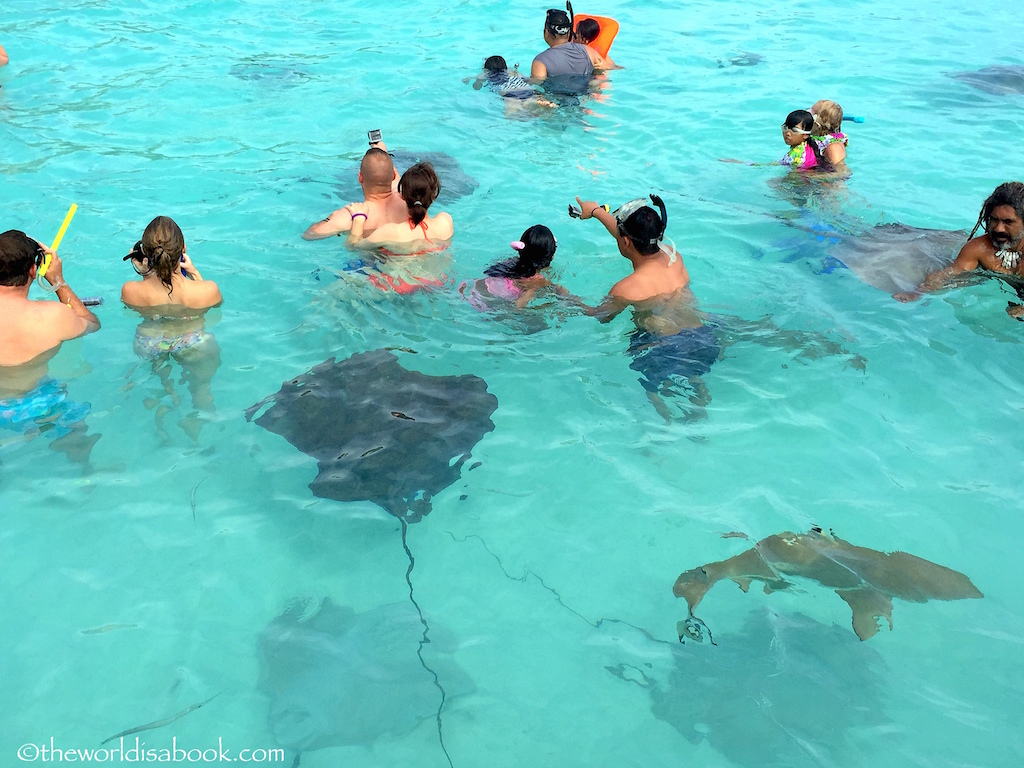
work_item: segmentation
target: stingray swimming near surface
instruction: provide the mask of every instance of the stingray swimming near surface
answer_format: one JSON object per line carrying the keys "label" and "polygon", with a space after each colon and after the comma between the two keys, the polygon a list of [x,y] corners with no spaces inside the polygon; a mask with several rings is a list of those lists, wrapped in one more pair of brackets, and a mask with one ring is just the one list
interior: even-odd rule
{"label": "stingray swimming near surface", "polygon": [[710,563],[682,573],[673,587],[674,594],[686,600],[691,618],[680,624],[680,635],[698,632],[692,623],[693,612],[710,588],[723,579],[733,580],[745,593],[753,580],[763,581],[766,594],[795,586],[785,576],[809,579],[834,590],[852,609],[854,630],[862,641],[874,636],[878,630],[878,619],[885,619],[892,630],[892,597],[922,604],[930,599],[951,600],[984,597],[966,575],[904,552],[886,553],[853,545],[813,528],[808,534],[781,533],[762,539],[746,552],[723,561]]}
{"label": "stingray swimming near surface", "polygon": [[259,689],[270,697],[269,725],[279,745],[300,752],[340,746],[370,745],[383,735],[403,736],[425,720],[439,719],[453,697],[470,693],[475,687],[466,673],[451,659],[455,644],[434,624],[427,633],[417,609],[410,603],[389,604],[360,613],[326,600],[294,602],[261,633],[258,645]]}
{"label": "stingray swimming near surface", "polygon": [[856,234],[843,234],[833,230],[834,241],[829,250],[830,256],[848,268],[864,282],[890,294],[916,289],[928,274],[949,265],[967,240],[967,232],[916,228],[898,223],[879,224],[864,232]]}
{"label": "stingray swimming near surface", "polygon": [[[888,679],[888,671],[878,653],[861,645],[850,632],[835,625],[826,625],[800,614],[782,615],[760,607],[747,616],[740,631],[716,647],[695,644],[675,645],[670,671],[656,670],[648,674],[652,713],[697,746],[705,741],[733,765],[759,768],[782,765],[791,768],[815,768],[860,765],[864,751],[880,729],[890,725],[882,682]],[[641,657],[632,666],[644,670]]]}
{"label": "stingray swimming near surface", "polygon": [[[740,54],[729,58],[729,65],[742,67],[755,66],[761,63],[765,59],[762,55],[754,53],[742,52]],[[722,60],[718,58],[717,62],[719,68],[725,68],[726,64],[723,64]]]}
{"label": "stingray swimming near surface", "polygon": [[[430,162],[433,166],[442,186],[441,192],[434,204],[442,206],[462,197],[470,195],[478,188],[479,183],[463,171],[458,161],[449,155],[438,152],[414,152],[397,150],[392,152],[395,168],[400,175],[417,162]],[[342,200],[362,200],[363,194],[358,182],[359,165],[357,164],[342,171],[338,176],[338,183],[334,186]]]}
{"label": "stingray swimming near surface", "polygon": [[456,481],[474,445],[495,427],[490,417],[499,404],[484,380],[472,375],[437,377],[403,369],[393,353],[382,349],[355,355],[338,363],[332,358],[282,385],[281,390],[246,410],[246,418],[283,437],[301,451],[318,459],[319,473],[310,485],[315,496],[343,501],[369,500],[405,522],[416,522],[431,510],[431,497]]}
{"label": "stingray swimming near surface", "polygon": [[241,80],[283,87],[295,86],[309,80],[310,76],[306,73],[280,62],[258,58],[249,58],[231,67],[228,74]]}
{"label": "stingray swimming near surface", "polygon": [[996,65],[985,67],[976,71],[969,71],[953,73],[951,77],[975,88],[995,95],[1024,94],[1024,66],[1016,65]]}

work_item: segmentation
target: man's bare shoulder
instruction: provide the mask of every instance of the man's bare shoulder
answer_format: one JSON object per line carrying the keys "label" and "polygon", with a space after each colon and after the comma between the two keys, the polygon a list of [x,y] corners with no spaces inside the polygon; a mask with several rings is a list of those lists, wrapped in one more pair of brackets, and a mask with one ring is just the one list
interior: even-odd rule
{"label": "man's bare shoulder", "polygon": [[986,261],[995,254],[995,249],[992,245],[987,234],[972,239],[962,247],[954,263],[960,269],[966,271],[976,269],[979,265],[984,266]]}
{"label": "man's bare shoulder", "polygon": [[626,302],[631,302],[642,301],[650,297],[650,291],[646,289],[642,282],[635,274],[631,274],[615,283],[609,291],[610,296]]}
{"label": "man's bare shoulder", "polygon": [[41,330],[40,339],[52,340],[53,344],[80,336],[86,333],[89,326],[88,322],[68,306],[56,301],[39,300],[30,302],[33,323]]}

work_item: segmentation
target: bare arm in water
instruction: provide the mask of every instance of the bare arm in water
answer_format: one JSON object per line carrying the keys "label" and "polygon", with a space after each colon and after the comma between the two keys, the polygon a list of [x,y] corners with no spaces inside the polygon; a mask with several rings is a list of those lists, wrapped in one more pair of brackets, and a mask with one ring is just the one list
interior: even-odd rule
{"label": "bare arm in water", "polygon": [[979,237],[969,242],[962,248],[957,257],[949,266],[928,275],[915,291],[895,293],[892,297],[902,302],[910,302],[921,298],[922,294],[937,291],[944,287],[952,277],[960,273],[976,270],[979,266],[981,257],[989,248],[984,242],[985,237]]}

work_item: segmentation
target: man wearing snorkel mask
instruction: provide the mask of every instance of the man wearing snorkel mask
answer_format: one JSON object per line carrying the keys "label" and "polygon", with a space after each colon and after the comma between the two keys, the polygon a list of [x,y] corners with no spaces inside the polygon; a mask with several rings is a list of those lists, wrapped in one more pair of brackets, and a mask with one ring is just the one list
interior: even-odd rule
{"label": "man wearing snorkel mask", "polygon": [[550,48],[534,57],[531,68],[531,78],[536,82],[552,79],[557,79],[565,91],[585,90],[594,70],[594,61],[598,54],[587,46],[572,42],[573,19],[571,5],[567,2],[565,11],[554,9],[548,10],[545,20],[543,38]]}
{"label": "man wearing snorkel mask", "polygon": [[[63,279],[62,263],[58,255],[20,231],[12,230],[0,234],[0,315],[5,319],[0,328],[0,397],[4,396],[14,372],[4,369],[39,362],[45,369],[45,361],[55,354],[62,342],[99,329],[99,320],[79,299]],[[28,299],[29,289],[47,253],[53,257],[46,271],[45,279],[55,290],[58,302]],[[25,388],[31,388],[35,382],[30,382]]]}
{"label": "man wearing snorkel mask", "polygon": [[661,396],[677,394],[672,380],[685,379],[689,401],[701,410],[688,413],[688,418],[700,417],[711,396],[699,376],[708,372],[721,352],[714,332],[702,323],[689,283],[689,276],[681,257],[675,249],[661,242],[667,226],[667,209],[659,196],[650,195],[657,211],[641,199],[632,201],[612,213],[607,206],[577,198],[579,209],[570,207],[570,214],[581,219],[596,218],[616,240],[620,254],[631,262],[633,272],[615,283],[599,307],[584,309],[605,323],[627,308],[631,307],[636,331],[631,335],[629,353],[634,358],[629,367],[643,374],[640,382],[657,411],[668,421],[672,416]]}

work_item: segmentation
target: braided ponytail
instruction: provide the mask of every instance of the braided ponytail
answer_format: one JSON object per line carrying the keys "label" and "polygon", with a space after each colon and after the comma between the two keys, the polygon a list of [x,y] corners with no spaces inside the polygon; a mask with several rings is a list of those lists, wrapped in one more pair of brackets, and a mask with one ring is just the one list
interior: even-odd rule
{"label": "braided ponytail", "polygon": [[167,288],[169,297],[173,290],[172,279],[179,266],[184,249],[183,235],[177,224],[167,216],[158,216],[150,222],[143,235],[142,242],[143,253],[148,260],[150,268]]}

